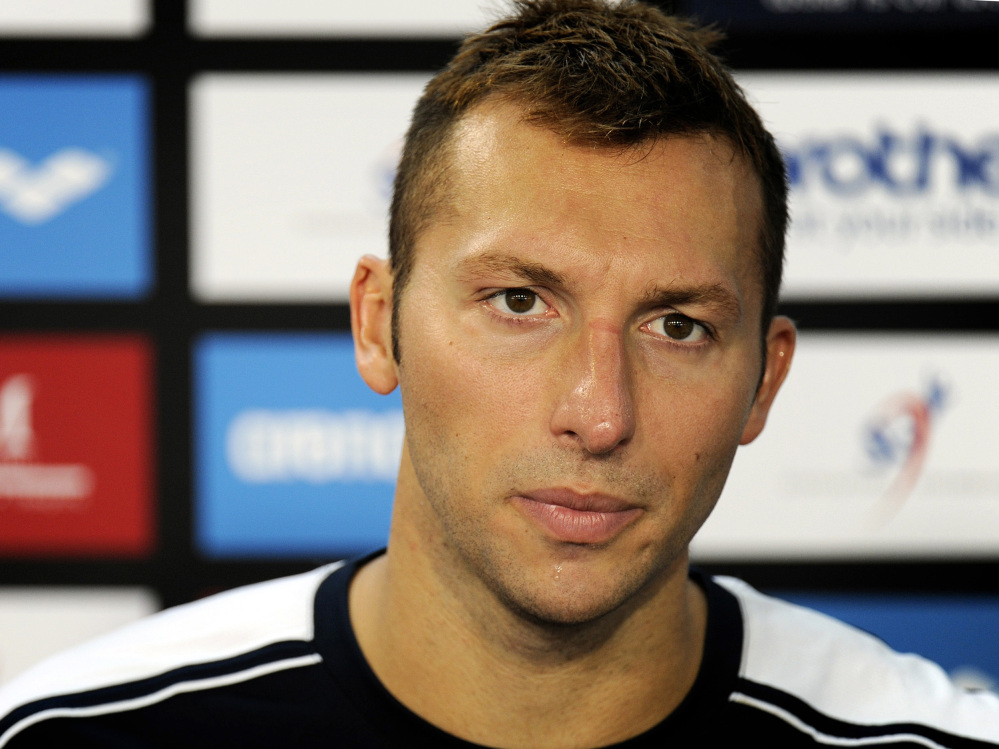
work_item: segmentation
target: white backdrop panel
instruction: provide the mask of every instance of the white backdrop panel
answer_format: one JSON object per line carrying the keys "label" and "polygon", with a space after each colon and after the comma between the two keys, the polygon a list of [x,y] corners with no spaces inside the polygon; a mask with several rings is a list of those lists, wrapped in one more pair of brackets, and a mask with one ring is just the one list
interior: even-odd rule
{"label": "white backdrop panel", "polygon": [[937,74],[881,73],[858,74],[784,73],[738,76],[789,160],[792,178],[791,217],[784,298],[802,300],[824,297],[931,297],[945,295],[999,295],[999,77],[989,74]]}
{"label": "white backdrop panel", "polygon": [[693,544],[696,559],[741,558],[775,561],[785,558],[999,557],[999,400],[995,396],[995,374],[999,369],[999,337],[992,335],[895,335],[810,333],[801,336],[790,375],[775,404],[765,431],[755,443],[741,448],[718,506]]}
{"label": "white backdrop panel", "polygon": [[206,36],[383,36],[429,36],[458,37],[469,31],[484,27],[497,14],[495,8],[504,6],[494,0],[366,0],[281,0],[190,0],[189,25],[194,33]]}
{"label": "white backdrop panel", "polygon": [[364,253],[387,255],[387,216],[392,179],[411,110],[429,76],[417,74],[308,74],[264,75],[208,74],[194,81],[192,93],[192,291],[202,301],[344,301],[357,259]]}
{"label": "white backdrop panel", "polygon": [[135,621],[158,610],[158,601],[152,592],[143,588],[0,588],[0,685],[44,658]]}
{"label": "white backdrop panel", "polygon": [[0,0],[0,36],[138,36],[148,28],[150,21],[150,0]]}

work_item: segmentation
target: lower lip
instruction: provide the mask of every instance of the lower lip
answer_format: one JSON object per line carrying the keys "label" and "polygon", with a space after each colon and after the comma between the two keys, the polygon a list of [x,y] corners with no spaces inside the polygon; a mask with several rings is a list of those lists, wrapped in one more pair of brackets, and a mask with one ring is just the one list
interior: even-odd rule
{"label": "lower lip", "polygon": [[514,497],[513,502],[519,509],[556,539],[562,542],[581,544],[599,544],[609,542],[640,515],[642,509],[636,508],[612,512],[604,512],[577,510],[558,505],[540,502],[523,497]]}

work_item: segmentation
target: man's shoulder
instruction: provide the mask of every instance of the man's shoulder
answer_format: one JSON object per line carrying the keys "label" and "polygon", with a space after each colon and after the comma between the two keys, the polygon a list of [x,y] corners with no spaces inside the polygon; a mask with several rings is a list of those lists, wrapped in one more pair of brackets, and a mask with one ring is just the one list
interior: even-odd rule
{"label": "man's shoulder", "polygon": [[255,674],[312,663],[320,659],[314,648],[314,600],[318,587],[338,565],[331,565],[298,575],[239,588],[165,611],[42,662],[0,690],[0,747],[11,733],[50,714],[71,715],[75,711],[100,712],[154,701],[178,693],[253,678]]}
{"label": "man's shoulder", "polygon": [[889,743],[910,740],[929,746],[953,746],[969,740],[999,745],[999,697],[992,692],[966,690],[955,684],[939,666],[917,655],[898,653],[876,637],[816,611],[761,594],[742,581],[721,577],[714,580],[735,596],[743,613],[744,638],[739,677],[731,701],[778,718],[826,744],[829,740]]}

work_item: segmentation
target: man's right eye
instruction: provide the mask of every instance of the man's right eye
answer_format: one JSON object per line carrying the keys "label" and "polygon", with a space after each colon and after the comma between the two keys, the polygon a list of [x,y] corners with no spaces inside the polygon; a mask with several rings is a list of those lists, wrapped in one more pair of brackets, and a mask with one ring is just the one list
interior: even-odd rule
{"label": "man's right eye", "polygon": [[489,303],[502,312],[517,315],[541,314],[545,311],[546,305],[538,294],[526,288],[512,288],[498,292],[488,299]]}

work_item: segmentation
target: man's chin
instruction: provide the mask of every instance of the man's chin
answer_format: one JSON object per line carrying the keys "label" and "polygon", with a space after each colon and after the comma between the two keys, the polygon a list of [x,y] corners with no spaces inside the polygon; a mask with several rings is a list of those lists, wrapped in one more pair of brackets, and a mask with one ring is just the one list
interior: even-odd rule
{"label": "man's chin", "polygon": [[552,629],[564,636],[567,630],[578,629],[601,628],[622,617],[622,612],[632,609],[648,596],[646,591],[659,586],[650,585],[649,576],[637,576],[631,580],[609,579],[584,568],[572,569],[567,564],[565,569],[551,571],[547,580],[536,580],[532,586],[522,579],[516,585],[504,586],[500,580],[495,582],[493,592],[506,609],[526,624],[542,629]]}

